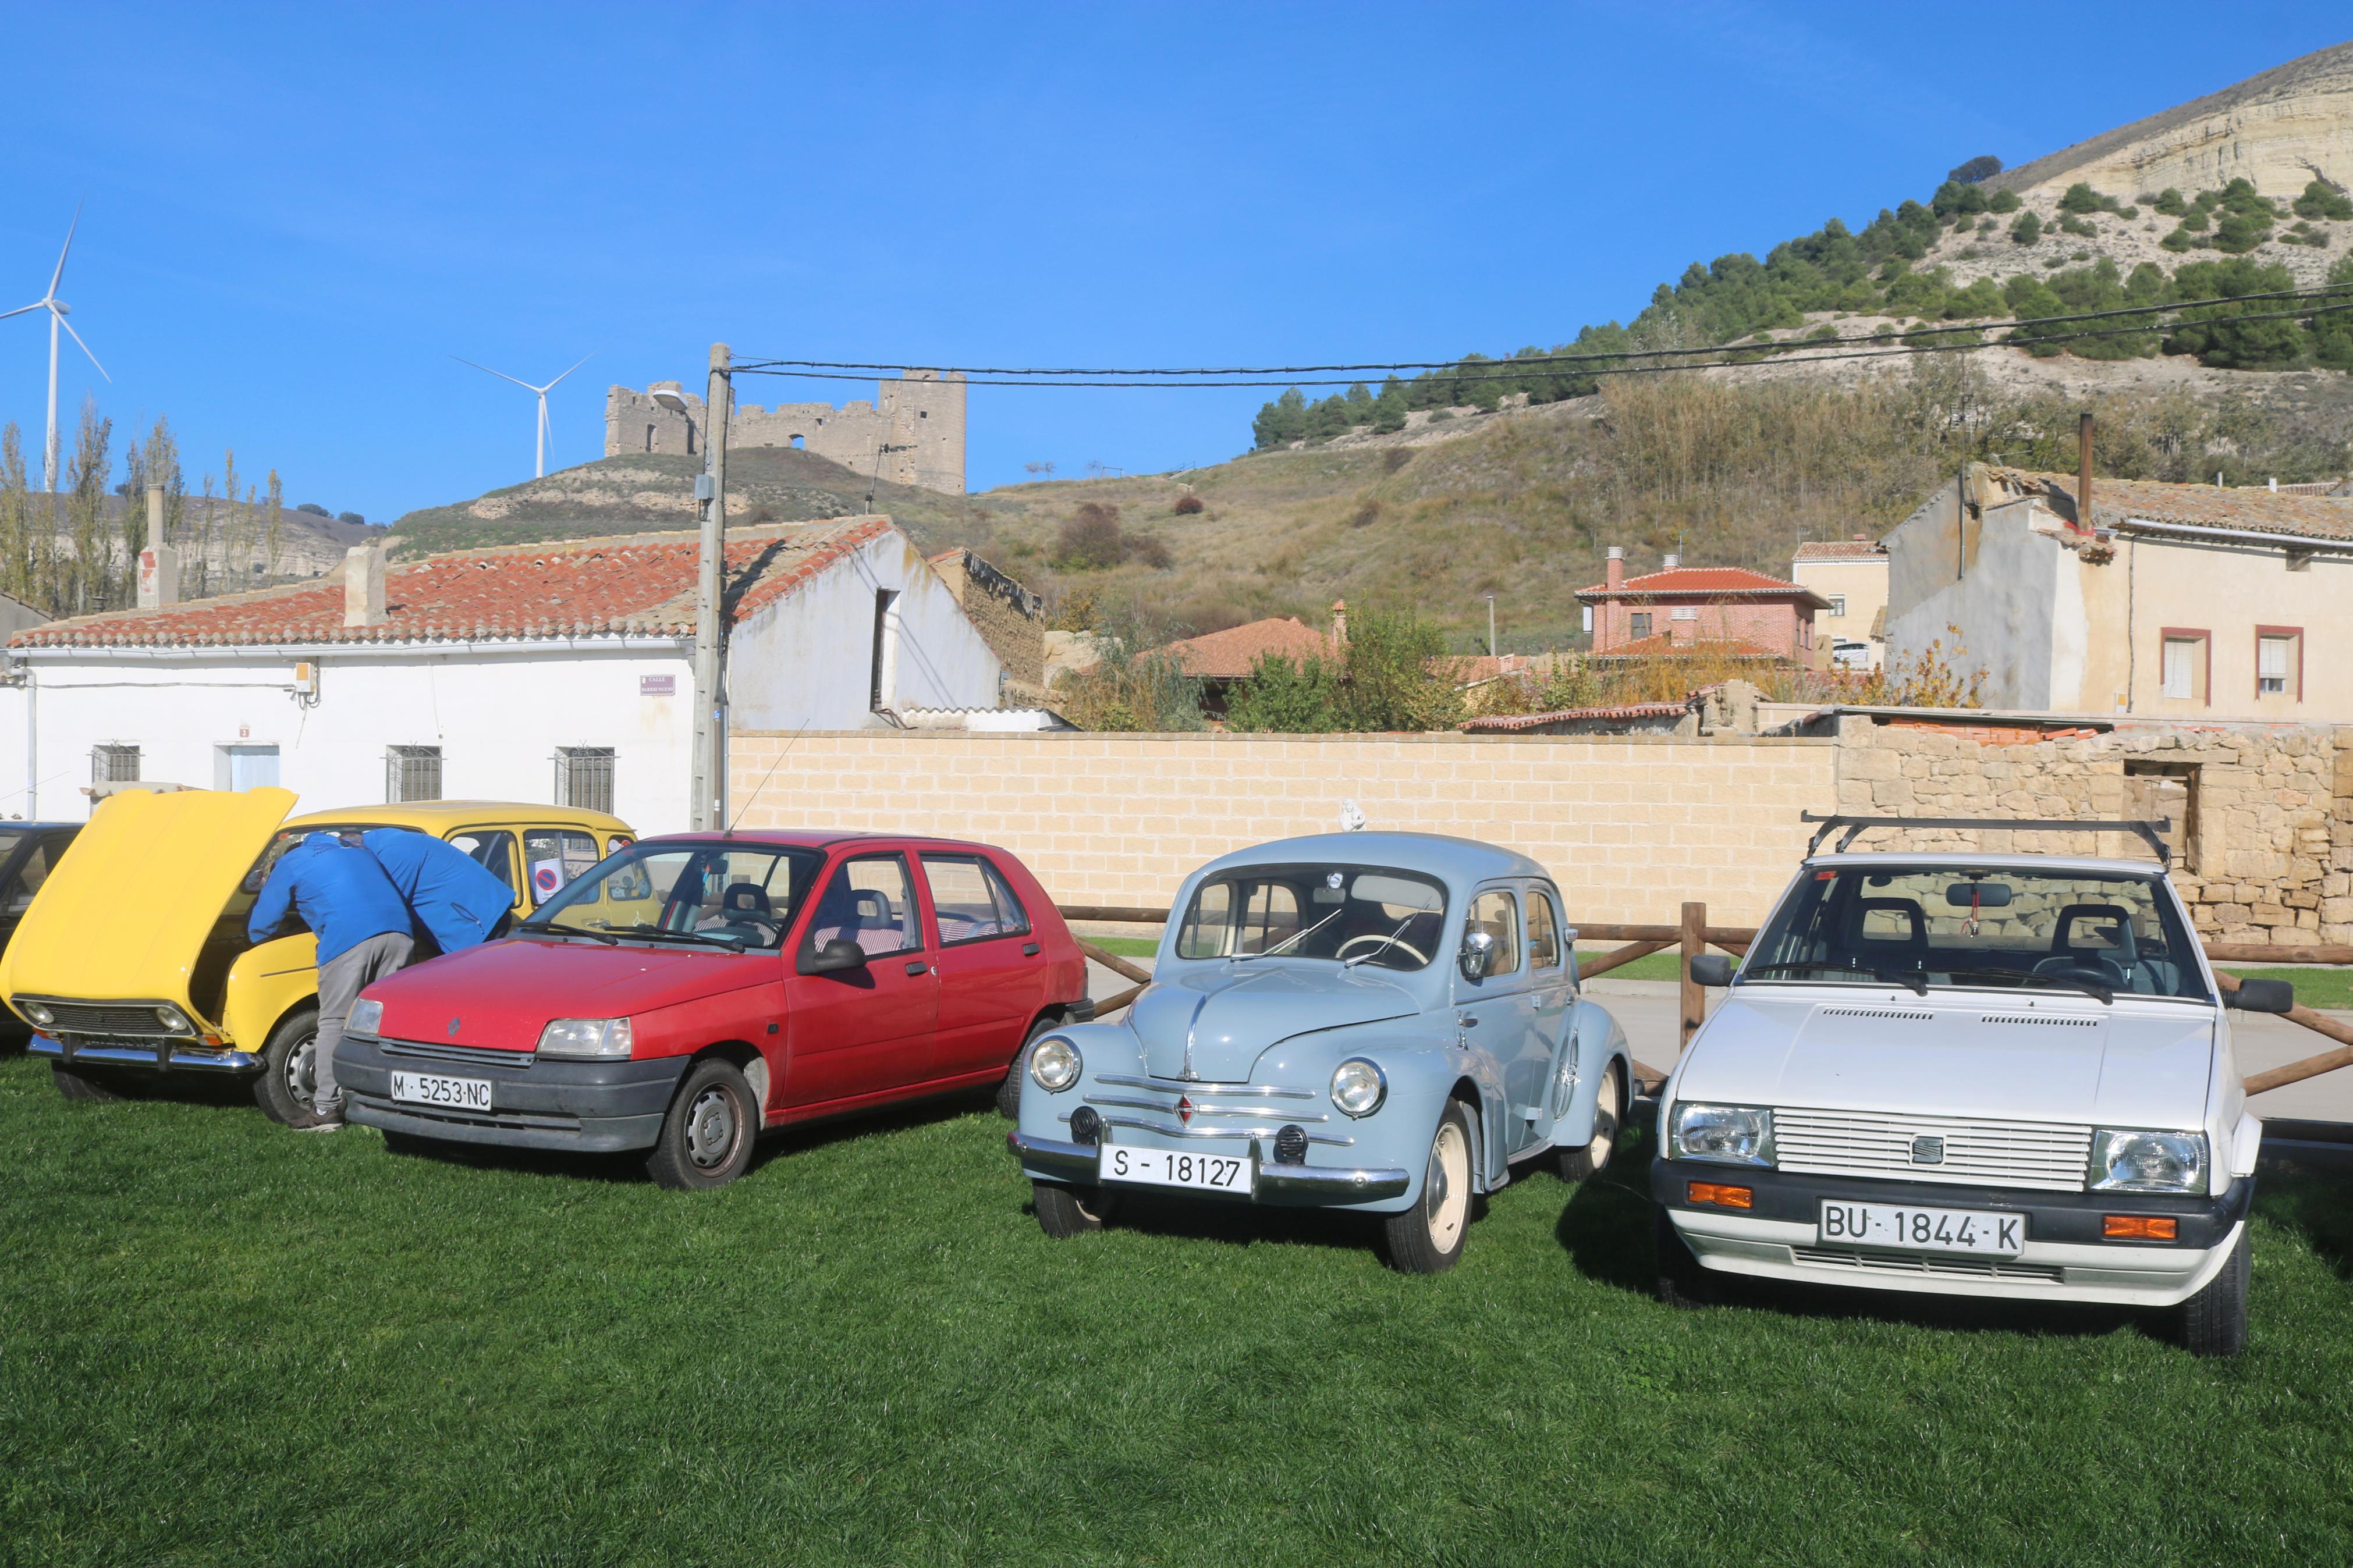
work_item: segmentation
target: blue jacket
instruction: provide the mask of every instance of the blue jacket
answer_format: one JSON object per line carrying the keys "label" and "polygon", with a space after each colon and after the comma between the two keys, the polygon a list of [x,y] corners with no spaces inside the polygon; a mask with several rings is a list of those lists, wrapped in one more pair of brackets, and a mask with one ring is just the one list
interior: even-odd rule
{"label": "blue jacket", "polygon": [[486,941],[498,921],[514,904],[514,892],[504,880],[461,850],[427,833],[397,828],[377,828],[362,834],[362,841],[376,858],[396,891],[406,900],[416,920],[445,953],[458,952]]}
{"label": "blue jacket", "polygon": [[280,858],[260,890],[248,921],[248,939],[258,943],[277,935],[290,913],[317,935],[317,962],[323,965],[371,937],[389,933],[410,934],[409,910],[373,855],[344,844],[332,832],[313,832]]}

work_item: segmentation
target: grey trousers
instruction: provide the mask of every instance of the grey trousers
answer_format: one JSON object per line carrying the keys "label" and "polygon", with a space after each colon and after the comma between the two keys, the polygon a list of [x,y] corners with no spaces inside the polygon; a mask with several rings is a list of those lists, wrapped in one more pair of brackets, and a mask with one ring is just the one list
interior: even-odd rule
{"label": "grey trousers", "polygon": [[366,939],[322,965],[319,973],[319,1016],[313,1058],[315,1108],[322,1116],[339,1113],[341,1098],[332,1066],[352,1006],[364,987],[403,968],[409,960],[415,941],[409,933],[384,933]]}

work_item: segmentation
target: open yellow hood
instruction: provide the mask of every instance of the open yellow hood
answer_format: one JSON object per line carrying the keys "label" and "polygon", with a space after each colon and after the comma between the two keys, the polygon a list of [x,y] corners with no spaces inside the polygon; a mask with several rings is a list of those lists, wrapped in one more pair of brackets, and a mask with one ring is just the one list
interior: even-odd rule
{"label": "open yellow hood", "polygon": [[23,994],[71,999],[165,1001],[202,1013],[203,1005],[189,994],[192,976],[226,906],[296,802],[296,795],[283,788],[261,787],[246,791],[123,792],[103,800],[39,890],[0,961],[0,998]]}

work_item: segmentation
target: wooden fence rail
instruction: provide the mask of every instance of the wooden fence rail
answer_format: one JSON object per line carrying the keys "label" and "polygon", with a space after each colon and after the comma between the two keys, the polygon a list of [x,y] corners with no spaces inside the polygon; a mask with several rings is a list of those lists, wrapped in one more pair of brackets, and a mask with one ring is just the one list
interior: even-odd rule
{"label": "wooden fence rail", "polygon": [[[1685,902],[1679,923],[1669,925],[1588,922],[1572,927],[1572,938],[1624,944],[1578,963],[1579,978],[1592,978],[1671,947],[1679,950],[1680,1053],[1704,1020],[1704,990],[1691,977],[1691,960],[1713,946],[1741,956],[1757,937],[1756,928],[1708,926],[1703,902]],[[2353,1066],[2353,1028],[2298,1004],[2284,1018],[2335,1042],[2337,1048],[2247,1076],[2242,1086],[2250,1096]],[[2283,948],[2256,944],[2215,942],[2203,944],[2209,963],[2256,966],[2285,964],[2353,965],[2353,945],[2316,945]],[[1135,984],[1096,1004],[1098,1016],[1128,1005],[1150,980],[1150,973],[1092,942],[1078,942],[1083,954]],[[1164,925],[1172,911],[1139,906],[1058,906],[1067,921]],[[1635,1065],[1645,1091],[1654,1091],[1665,1080],[1665,1072],[1637,1060]],[[2240,977],[2217,970],[2217,984],[2227,993],[2239,988]]]}

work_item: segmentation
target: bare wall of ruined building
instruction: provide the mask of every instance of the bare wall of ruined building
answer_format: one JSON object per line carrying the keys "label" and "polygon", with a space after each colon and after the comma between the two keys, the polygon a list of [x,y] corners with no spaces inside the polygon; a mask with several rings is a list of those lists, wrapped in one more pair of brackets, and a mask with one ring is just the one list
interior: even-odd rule
{"label": "bare wall of ruined building", "polygon": [[1005,666],[1008,701],[1019,705],[1041,704],[1046,700],[1044,608],[1042,599],[969,550],[958,549],[933,558],[933,566]]}
{"label": "bare wall of ruined building", "polygon": [[[962,375],[918,370],[880,383],[875,401],[794,403],[768,407],[738,400],[729,428],[730,446],[741,447],[800,447],[880,479],[959,495],[965,489],[966,389]],[[642,454],[700,455],[706,438],[707,408],[703,397],[687,393],[680,383],[656,382],[642,392],[618,385],[608,387],[605,457]]]}

